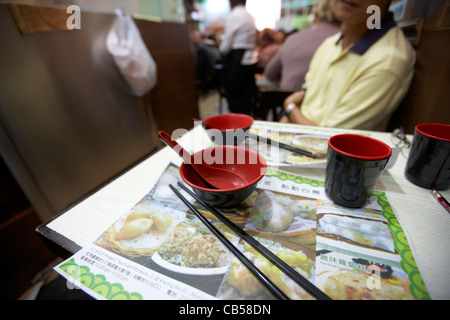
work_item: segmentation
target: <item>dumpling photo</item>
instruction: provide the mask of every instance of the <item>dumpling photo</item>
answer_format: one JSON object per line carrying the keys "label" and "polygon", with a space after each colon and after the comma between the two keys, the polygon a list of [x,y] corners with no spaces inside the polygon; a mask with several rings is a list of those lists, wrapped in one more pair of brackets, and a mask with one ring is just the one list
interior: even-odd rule
{"label": "dumpling photo", "polygon": [[262,231],[271,232],[281,232],[289,227],[293,219],[293,215],[291,211],[286,209],[283,205],[272,193],[268,192],[262,192],[257,198],[254,204],[253,210],[250,213],[250,218],[255,227]]}
{"label": "dumpling photo", "polygon": [[370,220],[346,216],[343,216],[331,214],[326,214],[319,219],[319,231],[329,235],[335,236],[346,239],[361,245],[375,248],[379,248],[394,253],[396,252],[394,246],[392,235],[386,224],[380,221]]}

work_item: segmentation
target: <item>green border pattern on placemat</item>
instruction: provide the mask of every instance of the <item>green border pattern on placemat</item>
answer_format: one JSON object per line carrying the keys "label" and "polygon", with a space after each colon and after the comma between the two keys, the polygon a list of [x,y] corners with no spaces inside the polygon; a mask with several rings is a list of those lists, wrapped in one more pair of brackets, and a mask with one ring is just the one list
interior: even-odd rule
{"label": "green border pattern on placemat", "polygon": [[303,177],[285,172],[279,171],[273,168],[267,168],[267,170],[265,176],[268,177],[275,177],[283,181],[288,181],[286,180],[292,181],[299,184],[306,184],[310,185],[314,187],[323,187],[325,186],[324,182],[308,178]]}
{"label": "green border pattern on placemat", "polygon": [[405,233],[395,215],[385,192],[379,191],[372,193],[378,197],[377,203],[381,206],[383,215],[388,221],[388,227],[394,236],[394,244],[395,248],[401,257],[401,262],[400,264],[402,268],[407,274],[410,281],[410,291],[414,298],[418,300],[430,300],[431,298],[424,281],[421,275],[410,247]]}
{"label": "green border pattern on placemat", "polygon": [[135,292],[131,293],[125,290],[121,284],[117,283],[111,283],[107,281],[105,276],[100,274],[95,275],[90,271],[89,267],[82,265],[78,265],[73,258],[60,266],[60,269],[72,278],[99,295],[109,300],[143,300],[142,294]]}

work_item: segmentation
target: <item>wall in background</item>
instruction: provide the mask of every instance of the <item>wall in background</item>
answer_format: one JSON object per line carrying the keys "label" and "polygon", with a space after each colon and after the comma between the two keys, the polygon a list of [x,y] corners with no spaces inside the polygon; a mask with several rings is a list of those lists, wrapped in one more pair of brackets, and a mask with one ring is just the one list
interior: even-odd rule
{"label": "wall in background", "polygon": [[450,85],[449,81],[450,63],[450,0],[401,0],[396,2],[404,4],[404,13],[399,25],[403,25],[410,35],[411,39],[415,46],[417,54],[417,60],[415,68],[415,74],[409,91],[399,108],[392,117],[390,126],[391,130],[397,127],[403,127],[406,133],[413,134],[415,125],[427,122],[450,123],[450,114],[448,110],[448,101],[450,101]]}
{"label": "wall in background", "polygon": [[185,13],[183,0],[94,0],[15,0],[14,3],[21,4],[45,6],[61,6],[78,5],[83,12],[100,13],[114,13],[115,9],[120,7],[137,18],[156,21],[179,22],[185,22]]}

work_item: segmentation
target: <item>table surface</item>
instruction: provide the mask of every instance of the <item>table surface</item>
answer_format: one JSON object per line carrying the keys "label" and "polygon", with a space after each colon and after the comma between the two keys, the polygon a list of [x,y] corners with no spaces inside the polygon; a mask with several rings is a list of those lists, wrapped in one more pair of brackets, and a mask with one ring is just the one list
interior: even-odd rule
{"label": "table surface", "polygon": [[[404,171],[407,159],[407,152],[402,152],[398,157],[393,167],[385,171],[378,182],[377,189],[386,192],[397,217],[407,235],[419,268],[433,299],[450,299],[450,229],[450,215],[431,194],[430,190],[422,188],[411,183],[405,178]],[[55,243],[73,253],[93,241],[125,212],[132,207],[148,193],[156,182],[169,162],[173,159],[174,153],[171,149],[165,147],[81,202],[60,215],[51,221],[40,226],[37,231]],[[202,128],[198,126],[192,130],[179,131],[177,135],[185,133],[178,141],[187,149],[197,150],[210,145],[210,141]],[[302,176],[324,181],[325,168],[306,168],[286,166],[282,170],[289,171]],[[392,146],[391,133],[353,130],[345,130],[345,132],[362,133],[381,140]],[[440,192],[445,197],[450,200],[450,190]],[[331,129],[336,133],[341,130]],[[283,125],[295,127],[302,127],[293,125]]]}

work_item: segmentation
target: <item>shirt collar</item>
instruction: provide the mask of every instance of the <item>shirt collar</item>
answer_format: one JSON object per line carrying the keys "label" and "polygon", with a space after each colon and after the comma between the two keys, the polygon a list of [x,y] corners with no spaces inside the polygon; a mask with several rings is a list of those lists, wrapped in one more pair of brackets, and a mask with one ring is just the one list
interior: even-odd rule
{"label": "shirt collar", "polygon": [[[386,16],[382,18],[380,25],[381,25],[381,29],[371,29],[360,38],[349,50],[350,51],[362,55],[378,40],[382,37],[392,28],[396,26],[396,23],[393,18],[393,15],[390,11]],[[340,43],[343,38],[343,35],[341,35],[337,43]]]}

